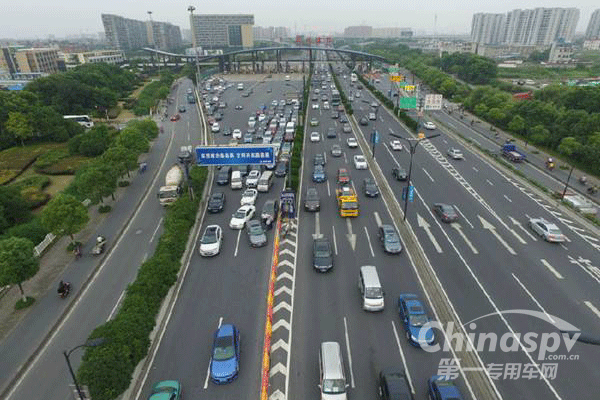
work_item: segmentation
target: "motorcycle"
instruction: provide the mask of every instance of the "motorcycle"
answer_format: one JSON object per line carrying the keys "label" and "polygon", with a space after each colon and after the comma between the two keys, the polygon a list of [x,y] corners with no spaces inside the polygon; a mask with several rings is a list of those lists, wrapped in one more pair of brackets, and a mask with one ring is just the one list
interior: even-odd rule
{"label": "motorcycle", "polygon": [[92,250],[92,255],[98,255],[102,253],[104,251],[106,243],[106,239],[102,236],[98,236],[96,240],[96,243]]}
{"label": "motorcycle", "polygon": [[59,287],[58,292],[59,297],[63,299],[67,297],[68,296],[70,292],[71,286],[70,282],[64,282],[64,284],[61,289],[61,287]]}
{"label": "motorcycle", "polygon": [[548,162],[547,161],[546,166],[551,172],[555,167],[555,164],[552,162]]}
{"label": "motorcycle", "polygon": [[597,193],[598,192],[598,188],[594,186],[592,186],[588,188],[587,191],[588,194],[593,195]]}
{"label": "motorcycle", "polygon": [[584,185],[587,183],[587,179],[586,176],[582,176],[580,177],[579,178],[579,182]]}

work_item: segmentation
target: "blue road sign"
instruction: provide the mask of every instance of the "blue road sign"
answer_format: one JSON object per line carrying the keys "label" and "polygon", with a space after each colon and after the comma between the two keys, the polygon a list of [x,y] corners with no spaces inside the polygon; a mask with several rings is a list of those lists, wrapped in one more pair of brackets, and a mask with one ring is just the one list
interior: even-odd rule
{"label": "blue road sign", "polygon": [[408,198],[410,202],[413,202],[414,198],[414,186],[410,185],[409,188],[408,194]]}
{"label": "blue road sign", "polygon": [[276,162],[275,151],[275,145],[247,145],[243,146],[196,146],[196,156],[197,164],[201,166],[216,165],[234,165],[273,164]]}

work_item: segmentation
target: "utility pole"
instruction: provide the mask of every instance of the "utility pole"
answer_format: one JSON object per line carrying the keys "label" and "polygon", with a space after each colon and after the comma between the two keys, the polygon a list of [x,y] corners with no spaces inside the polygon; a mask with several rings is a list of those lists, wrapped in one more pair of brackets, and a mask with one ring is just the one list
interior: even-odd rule
{"label": "utility pole", "polygon": [[196,35],[196,33],[194,27],[194,21],[193,13],[195,9],[195,7],[190,5],[187,10],[190,12],[190,27],[192,31],[192,35],[194,51],[195,55],[196,73],[196,86],[198,85],[200,77],[199,67],[198,54]]}

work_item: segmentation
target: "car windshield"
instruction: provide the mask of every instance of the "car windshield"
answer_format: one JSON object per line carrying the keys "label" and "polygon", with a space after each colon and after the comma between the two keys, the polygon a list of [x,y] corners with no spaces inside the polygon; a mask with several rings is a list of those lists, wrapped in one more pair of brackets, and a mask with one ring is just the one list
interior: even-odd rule
{"label": "car windshield", "polygon": [[250,224],[249,226],[248,224],[248,229],[251,235],[262,235],[264,232],[262,228],[259,224]]}
{"label": "car windshield", "polygon": [[155,388],[152,390],[152,394],[162,393],[166,393],[171,394],[176,393],[177,389],[169,386],[162,386],[160,387]]}
{"label": "car windshield", "polygon": [[218,337],[215,341],[215,345],[213,353],[213,360],[220,361],[228,360],[233,357],[235,353],[234,348],[232,337]]}
{"label": "car windshield", "polygon": [[365,291],[365,297],[371,299],[378,299],[383,297],[382,289],[380,288],[371,287],[367,287]]}
{"label": "car windshield", "polygon": [[172,189],[170,190],[164,190],[159,193],[159,198],[171,198],[176,197],[178,196],[178,192],[177,189]]}
{"label": "car windshield", "polygon": [[385,236],[385,241],[388,243],[397,243],[399,242],[398,238],[396,234],[391,232],[387,232]]}
{"label": "car windshield", "polygon": [[428,319],[426,315],[422,314],[420,315],[410,315],[409,318],[409,324],[412,326],[421,326],[425,325],[428,321]]}
{"label": "car windshield", "polygon": [[323,380],[323,387],[322,389],[323,393],[330,394],[339,394],[344,393],[346,388],[345,385],[345,381],[342,379],[327,379]]}
{"label": "car windshield", "polygon": [[330,255],[330,251],[328,243],[324,242],[316,242],[315,245],[314,253],[315,257],[323,258],[325,257],[329,257]]}
{"label": "car windshield", "polygon": [[441,208],[443,212],[451,215],[454,214],[454,209],[450,206],[446,205],[442,205]]}
{"label": "car windshield", "polygon": [[216,231],[212,230],[210,231],[205,232],[201,240],[201,243],[204,244],[212,244],[217,242],[217,238]]}
{"label": "car windshield", "polygon": [[237,219],[244,219],[246,215],[246,214],[245,210],[238,210],[234,213],[233,217]]}
{"label": "car windshield", "polygon": [[358,203],[354,202],[343,202],[342,205],[342,209],[345,210],[357,210],[358,208]]}
{"label": "car windshield", "polygon": [[560,235],[563,233],[556,227],[548,227],[548,233],[554,235]]}

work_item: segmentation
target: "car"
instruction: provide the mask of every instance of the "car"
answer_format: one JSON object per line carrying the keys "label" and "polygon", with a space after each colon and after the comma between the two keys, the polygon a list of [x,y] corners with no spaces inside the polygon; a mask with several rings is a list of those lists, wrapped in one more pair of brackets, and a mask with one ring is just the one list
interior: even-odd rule
{"label": "car", "polygon": [[333,144],[331,148],[331,155],[334,157],[340,157],[342,154],[342,149],[340,145],[336,144]]}
{"label": "car", "polygon": [[236,166],[234,170],[236,170],[240,171],[240,173],[241,177],[245,177],[249,174],[250,170],[250,169],[249,165],[245,164],[247,165],[240,165]]}
{"label": "car", "polygon": [[225,136],[231,136],[232,132],[230,128],[229,127],[225,127],[224,129],[223,127],[222,134]]}
{"label": "car", "polygon": [[208,257],[213,256],[219,254],[223,238],[222,233],[221,227],[218,225],[210,225],[206,227],[204,232],[200,240],[199,247],[199,254],[204,257]]}
{"label": "car", "polygon": [[379,193],[378,187],[375,182],[372,178],[365,178],[363,181],[363,190],[366,196],[369,197],[376,197],[380,194]]}
{"label": "car", "polygon": [[230,228],[235,229],[243,229],[247,221],[253,217],[255,213],[255,206],[251,205],[245,205],[241,207],[233,214],[229,224]]}
{"label": "car", "polygon": [[354,96],[351,95],[348,97],[348,101],[353,102],[354,100]]}
{"label": "car", "polygon": [[393,226],[386,224],[382,224],[378,229],[378,237],[382,245],[385,252],[389,254],[398,254],[402,251],[402,247],[399,236]]}
{"label": "car", "polygon": [[541,237],[545,240],[549,242],[564,242],[565,238],[558,226],[542,218],[531,218],[528,223],[531,229]]}
{"label": "car", "polygon": [[345,123],[343,126],[343,133],[352,133],[352,129],[350,124],[349,123]]}
{"label": "car", "polygon": [[307,189],[306,196],[304,200],[304,209],[307,211],[319,211],[320,209],[320,198],[318,194],[317,189],[312,187]]}
{"label": "car", "polygon": [[182,388],[180,382],[176,380],[166,380],[164,381],[160,381],[156,383],[152,386],[152,389],[148,400],[182,400]]}
{"label": "car", "polygon": [[279,210],[279,204],[278,200],[270,199],[264,203],[261,213],[261,219],[272,218],[273,222],[277,219],[277,215]]}
{"label": "car", "polygon": [[260,122],[264,121],[266,117],[265,114],[261,113],[260,115],[259,113],[258,120]]}
{"label": "car", "polygon": [[369,125],[368,124],[368,119],[365,117],[361,117],[360,122],[359,120],[360,125],[365,126]]}
{"label": "car", "polygon": [[347,144],[349,148],[356,148],[358,147],[358,143],[355,137],[348,137],[347,140]]}
{"label": "car", "polygon": [[220,130],[220,124],[217,122],[215,122],[211,127],[211,131],[214,133],[218,133]]}
{"label": "car", "polygon": [[246,178],[245,184],[247,188],[256,188],[257,185],[261,175],[261,171],[260,170],[252,169]]}
{"label": "car", "polygon": [[319,109],[319,103],[313,103],[311,107],[313,109]]}
{"label": "car", "polygon": [[355,168],[358,170],[368,169],[368,165],[366,159],[363,155],[354,155],[353,160]]}
{"label": "car", "polygon": [[245,132],[243,139],[243,143],[248,144],[252,144],[253,142],[253,137],[252,133],[247,132],[246,134]]}
{"label": "car", "polygon": [[373,108],[377,108],[379,107],[379,103],[375,102],[377,101],[372,101],[374,102],[371,102],[370,106]]}
{"label": "car", "polygon": [[241,139],[242,137],[242,133],[240,129],[234,129],[232,133],[232,138],[235,139]]}
{"label": "car", "polygon": [[243,106],[239,104],[235,106],[235,110],[243,110]]}
{"label": "car", "polygon": [[251,247],[264,247],[267,243],[267,238],[264,230],[260,222],[256,219],[252,219],[247,222],[246,226],[246,230],[248,237],[249,242]]}
{"label": "car", "polygon": [[288,75],[285,76],[285,81],[290,81],[291,79],[292,78]]}
{"label": "car", "polygon": [[324,167],[320,165],[317,165],[313,167],[312,180],[313,182],[320,183],[325,182],[327,179]]}
{"label": "car", "polygon": [[326,94],[323,94],[321,98],[321,101],[325,102],[328,101],[328,98]]}
{"label": "car", "polygon": [[181,113],[186,112],[186,107],[182,105],[178,107],[178,111]]}
{"label": "car", "polygon": [[310,122],[310,126],[317,126],[319,125],[319,121],[316,117],[312,117],[314,118],[311,118]]}
{"label": "car", "polygon": [[240,202],[242,206],[245,205],[254,205],[257,197],[257,190],[252,188],[250,188],[245,190],[242,194],[242,196]]}
{"label": "car", "polygon": [[223,211],[225,204],[226,200],[225,195],[223,192],[214,192],[210,195],[207,206],[207,210],[212,213],[217,213]]}
{"label": "car", "polygon": [[321,134],[318,132],[311,132],[310,139],[311,142],[320,142]]}
{"label": "car", "polygon": [[326,110],[330,110],[331,106],[330,108],[330,105],[328,101],[325,101],[323,104],[323,109]]}
{"label": "car", "polygon": [[401,151],[403,148],[403,146],[399,140],[393,140],[390,142],[390,146],[392,150],[397,151]]}
{"label": "car", "polygon": [[362,92],[358,91],[353,95],[357,98],[360,98],[361,97],[361,93]]}
{"label": "car", "polygon": [[215,333],[211,355],[210,366],[210,377],[213,382],[217,384],[224,384],[232,382],[237,376],[239,372],[240,358],[240,334],[237,328],[232,324],[222,324]]}
{"label": "car", "polygon": [[336,128],[331,127],[329,128],[328,129],[326,135],[327,138],[336,138],[337,136],[335,129]]}
{"label": "car", "polygon": [[215,113],[214,117],[215,119],[215,121],[221,121],[223,118],[223,114],[221,113]]}
{"label": "car", "polygon": [[434,130],[436,129],[436,125],[432,122],[430,121],[428,121],[424,123],[424,128],[428,130]]}
{"label": "car", "polygon": [[177,121],[181,118],[179,114],[176,114],[172,116],[170,120],[173,122]]}
{"label": "car", "polygon": [[374,121],[377,119],[376,114],[372,112],[368,114],[368,119]]}
{"label": "car", "polygon": [[428,388],[429,398],[433,400],[463,400],[464,398],[458,388],[453,381],[448,379],[444,376],[435,375],[428,379]]}
{"label": "car", "polygon": [[333,256],[332,247],[328,238],[324,236],[322,237],[313,239],[313,268],[320,272],[325,272],[333,268]]}
{"label": "car", "polygon": [[379,398],[382,400],[414,400],[406,374],[402,368],[389,367],[379,372],[379,380],[378,384]]}
{"label": "car", "polygon": [[345,124],[349,122],[347,116],[345,114],[341,114],[339,119],[341,124],[342,123]]}
{"label": "car", "polygon": [[432,206],[433,211],[440,217],[442,221],[447,223],[455,221],[459,219],[458,215],[455,210],[453,206],[446,204],[441,203],[437,203]]}
{"label": "car", "polygon": [[396,167],[392,169],[392,175],[395,179],[399,181],[403,181],[407,180],[408,176],[408,175],[405,169],[401,167]]}
{"label": "car", "polygon": [[313,165],[323,165],[323,167],[326,163],[326,161],[324,155],[321,153],[316,153],[313,157]]}
{"label": "car", "polygon": [[250,96],[250,92],[244,92],[240,95],[243,97],[248,97]]}
{"label": "car", "polygon": [[292,147],[292,143],[290,142],[283,142],[283,144],[281,148],[281,153],[284,154],[291,154]]}
{"label": "car", "polygon": [[276,165],[274,175],[277,177],[285,177],[287,174],[288,166],[287,162],[283,161],[279,161]]}
{"label": "car", "polygon": [[433,328],[427,324],[430,320],[423,305],[416,294],[408,293],[406,294],[400,294],[398,300],[398,312],[403,324],[409,343],[417,347],[429,346],[433,344],[435,340],[435,334]]}
{"label": "car", "polygon": [[455,160],[460,160],[464,159],[462,152],[458,149],[454,148],[450,148],[449,150],[448,148],[447,154],[449,157]]}
{"label": "car", "polygon": [[334,119],[338,119],[340,115],[339,116],[339,112],[335,111],[331,113],[331,118]]}
{"label": "car", "polygon": [[350,175],[347,169],[345,168],[339,168],[337,172],[337,183],[339,184],[343,184],[350,183],[351,180]]}

